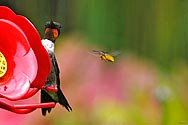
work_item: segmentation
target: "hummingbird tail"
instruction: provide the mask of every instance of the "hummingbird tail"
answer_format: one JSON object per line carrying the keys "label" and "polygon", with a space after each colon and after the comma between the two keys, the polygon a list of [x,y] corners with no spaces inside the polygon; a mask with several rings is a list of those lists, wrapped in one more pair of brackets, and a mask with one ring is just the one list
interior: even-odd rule
{"label": "hummingbird tail", "polygon": [[[47,93],[43,90],[41,90],[41,103],[51,102],[55,102],[53,100],[48,93]],[[51,108],[42,108],[41,111],[42,111],[42,115],[45,116],[46,116],[46,115],[47,110],[49,114],[51,110]]]}
{"label": "hummingbird tail", "polygon": [[72,109],[67,100],[60,88],[59,86],[58,89],[57,93],[59,101],[58,102],[66,108],[69,112],[73,110]]}

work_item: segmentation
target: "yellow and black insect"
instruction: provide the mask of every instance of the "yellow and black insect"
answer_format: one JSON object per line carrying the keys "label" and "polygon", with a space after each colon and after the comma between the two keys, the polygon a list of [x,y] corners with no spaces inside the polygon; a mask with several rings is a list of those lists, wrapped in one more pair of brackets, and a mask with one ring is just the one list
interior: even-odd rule
{"label": "yellow and black insect", "polygon": [[110,53],[102,51],[92,50],[92,53],[96,55],[100,56],[101,59],[107,62],[114,62],[115,60],[115,56],[119,55],[119,52],[115,52],[110,54]]}

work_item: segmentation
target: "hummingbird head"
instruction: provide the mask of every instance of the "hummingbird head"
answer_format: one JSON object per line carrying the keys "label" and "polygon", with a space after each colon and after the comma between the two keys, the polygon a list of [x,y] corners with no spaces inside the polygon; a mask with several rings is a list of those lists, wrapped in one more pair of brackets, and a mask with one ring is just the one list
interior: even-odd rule
{"label": "hummingbird head", "polygon": [[45,27],[45,32],[44,39],[46,39],[50,40],[55,43],[55,40],[59,37],[60,33],[61,26],[60,23],[55,22],[51,20],[51,21],[46,22]]}

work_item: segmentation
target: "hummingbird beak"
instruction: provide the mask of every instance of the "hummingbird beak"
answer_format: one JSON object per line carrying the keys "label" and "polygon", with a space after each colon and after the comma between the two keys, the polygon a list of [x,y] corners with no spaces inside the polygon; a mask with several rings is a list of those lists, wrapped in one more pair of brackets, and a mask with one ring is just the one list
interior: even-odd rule
{"label": "hummingbird beak", "polygon": [[50,24],[51,26],[55,24],[53,24],[53,19],[51,17],[50,22]]}

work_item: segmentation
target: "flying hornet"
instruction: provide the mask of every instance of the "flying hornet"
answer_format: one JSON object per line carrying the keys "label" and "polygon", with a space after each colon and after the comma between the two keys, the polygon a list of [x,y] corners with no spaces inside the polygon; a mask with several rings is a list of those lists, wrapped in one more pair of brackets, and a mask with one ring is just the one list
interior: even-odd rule
{"label": "flying hornet", "polygon": [[104,51],[92,50],[92,53],[95,55],[100,57],[101,59],[102,60],[108,62],[114,62],[115,60],[115,56],[119,55],[120,53],[118,51],[111,53],[106,52]]}

